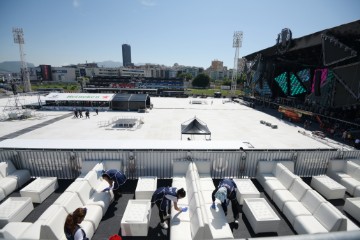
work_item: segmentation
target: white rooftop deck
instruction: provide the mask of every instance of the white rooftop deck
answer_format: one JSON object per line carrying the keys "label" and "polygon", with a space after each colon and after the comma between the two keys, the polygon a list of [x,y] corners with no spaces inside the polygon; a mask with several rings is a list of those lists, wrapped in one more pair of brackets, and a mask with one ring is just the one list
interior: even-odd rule
{"label": "white rooftop deck", "polygon": [[[255,109],[236,103],[228,102],[224,99],[200,99],[204,104],[190,104],[191,98],[163,98],[151,97],[154,108],[146,113],[109,111],[101,112],[97,116],[94,111],[90,113],[90,119],[83,118],[77,119],[72,116],[26,133],[15,138],[0,142],[0,147],[26,147],[41,148],[45,147],[81,149],[88,148],[158,149],[238,149],[242,147],[246,149],[323,149],[336,148],[343,149],[349,147],[327,138],[323,139],[311,136],[311,131],[304,135],[298,132],[304,129],[280,118],[269,115]],[[23,120],[0,121],[0,137],[35,125],[63,115],[69,111],[37,111],[44,117]],[[192,137],[191,142],[186,139],[190,136],[184,134],[181,141],[181,124],[195,116],[206,123],[211,132],[211,141],[206,141],[204,136],[197,135]],[[99,122],[111,121],[114,117],[135,117],[142,118],[144,123],[139,125],[138,129],[130,130],[115,128],[111,125],[103,127],[99,126]],[[27,103],[37,102],[37,96],[23,97]],[[277,125],[277,130],[260,123],[261,120]],[[1,113],[8,100],[3,97],[0,101],[0,107]]]}

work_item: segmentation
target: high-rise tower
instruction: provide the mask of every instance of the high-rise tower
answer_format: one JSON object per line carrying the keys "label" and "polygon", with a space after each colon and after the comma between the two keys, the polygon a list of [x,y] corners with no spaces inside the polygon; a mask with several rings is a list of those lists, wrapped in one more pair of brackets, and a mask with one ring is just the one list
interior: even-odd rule
{"label": "high-rise tower", "polygon": [[132,66],[131,59],[131,46],[127,44],[123,44],[122,46],[122,50],[123,64],[124,67],[131,66]]}

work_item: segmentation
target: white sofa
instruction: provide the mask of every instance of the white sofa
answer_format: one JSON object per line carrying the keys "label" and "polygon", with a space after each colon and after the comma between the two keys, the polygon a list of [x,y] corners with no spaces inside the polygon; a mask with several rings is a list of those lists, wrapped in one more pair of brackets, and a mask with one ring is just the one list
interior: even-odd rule
{"label": "white sofa", "polygon": [[[336,208],[323,198],[320,194],[313,190],[297,176],[292,173],[293,167],[293,162],[285,163],[273,162],[272,168],[270,162],[260,161],[258,167],[257,177],[267,193],[272,199],[277,206],[283,213],[298,234],[309,234],[325,232],[340,231],[347,230],[347,223],[348,219]],[[290,168],[285,167],[285,165],[289,166]]]}
{"label": "white sofa", "polygon": [[327,172],[327,175],[335,180],[345,187],[346,187],[346,191],[351,195],[355,197],[360,197],[360,165],[352,161],[336,160],[330,160]]}
{"label": "white sofa", "polygon": [[19,188],[29,181],[31,176],[29,170],[25,169],[16,169],[16,168],[12,162],[13,161],[7,160],[9,161],[1,162],[0,165],[0,201],[10,194],[18,188]]}
{"label": "white sofa", "polygon": [[182,239],[232,239],[233,235],[224,213],[219,202],[217,202],[217,210],[211,209],[212,200],[211,195],[215,187],[210,176],[210,163],[206,161],[200,161],[196,163],[185,161],[174,162],[173,181],[172,187],[183,188],[186,190],[187,194],[185,198],[179,200],[178,205],[179,207],[185,206],[190,209],[186,212],[177,212],[172,205],[171,212],[171,219],[170,221],[171,233],[170,240]]}
{"label": "white sofa", "polygon": [[0,230],[0,239],[18,239],[22,240],[49,239],[66,239],[64,233],[63,227],[65,222],[66,216],[74,211],[77,207],[85,207],[88,209],[87,214],[83,222],[80,224],[86,233],[88,238],[91,239],[95,232],[102,218],[113,199],[113,194],[108,192],[102,192],[100,191],[109,185],[101,178],[101,174],[104,167],[105,163],[94,162],[90,163],[92,167],[90,171],[83,171],[82,173],[56,200],[34,223],[18,222],[14,222],[7,224],[4,228]]}

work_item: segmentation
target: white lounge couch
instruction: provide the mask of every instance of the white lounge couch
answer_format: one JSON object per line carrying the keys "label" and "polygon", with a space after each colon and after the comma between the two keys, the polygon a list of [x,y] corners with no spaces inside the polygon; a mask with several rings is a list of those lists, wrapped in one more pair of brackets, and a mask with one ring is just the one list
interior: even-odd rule
{"label": "white lounge couch", "polygon": [[0,231],[0,239],[18,239],[22,240],[49,239],[66,239],[64,233],[63,227],[65,222],[66,216],[74,211],[77,207],[85,207],[88,209],[87,214],[83,222],[80,224],[86,233],[88,238],[91,239],[95,232],[102,218],[113,199],[113,193],[103,192],[100,191],[109,185],[101,178],[102,169],[103,170],[106,163],[93,162],[87,163],[87,167],[91,167],[91,171],[84,170],[82,173],[56,200],[34,223],[20,222],[12,222],[8,224],[2,229]]}
{"label": "white lounge couch", "polygon": [[233,235],[224,213],[219,202],[216,210],[211,209],[212,200],[211,195],[215,187],[210,176],[210,162],[200,162],[196,165],[195,163],[186,161],[180,161],[178,162],[174,162],[173,181],[172,187],[183,188],[186,190],[187,194],[185,198],[179,200],[178,205],[179,207],[185,206],[190,209],[186,212],[177,212],[172,206],[170,223],[171,229],[171,233],[170,240],[180,239],[232,239]]}
{"label": "white lounge couch", "polygon": [[360,165],[352,161],[336,160],[331,160],[329,163],[328,169],[327,171],[327,175],[335,180],[345,187],[346,187],[346,191],[351,195],[355,197],[360,197]]}
{"label": "white lounge couch", "polygon": [[0,165],[0,201],[10,194],[18,188],[19,188],[29,181],[31,176],[29,170],[25,169],[16,169],[16,168],[12,162],[13,161],[7,160],[9,161],[1,162]]}
{"label": "white lounge couch", "polygon": [[[336,208],[315,191],[310,188],[307,184],[303,182],[301,178],[292,173],[293,167],[294,166],[292,162],[286,163],[273,162],[273,166],[271,167],[269,162],[259,162],[257,177],[259,181],[263,186],[268,195],[272,198],[274,202],[283,213],[298,234],[308,234],[326,232],[340,231],[347,230],[347,223],[348,219]],[[284,166],[289,165],[290,169]]]}

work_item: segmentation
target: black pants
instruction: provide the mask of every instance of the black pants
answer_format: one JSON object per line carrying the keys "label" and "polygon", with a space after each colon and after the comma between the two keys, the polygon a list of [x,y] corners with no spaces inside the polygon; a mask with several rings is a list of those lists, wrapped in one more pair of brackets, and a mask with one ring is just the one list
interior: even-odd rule
{"label": "black pants", "polygon": [[[160,201],[159,201],[155,202],[155,203],[157,206],[159,210],[159,215],[161,223],[165,222],[165,221],[164,217],[169,214],[170,214],[170,207],[166,207],[164,210],[161,210],[161,204],[162,202]],[[169,204],[168,202],[167,206],[170,204],[170,200],[162,200],[165,201],[169,201]],[[154,204],[153,202],[151,207],[153,207]]]}
{"label": "black pants", "polygon": [[[232,201],[231,199],[231,205],[233,213],[234,219],[238,219],[239,217],[239,204],[236,198],[235,197]],[[227,204],[225,201],[223,204],[222,202],[222,207],[224,211],[226,217],[227,213]],[[229,201],[228,199],[227,201]]]}

